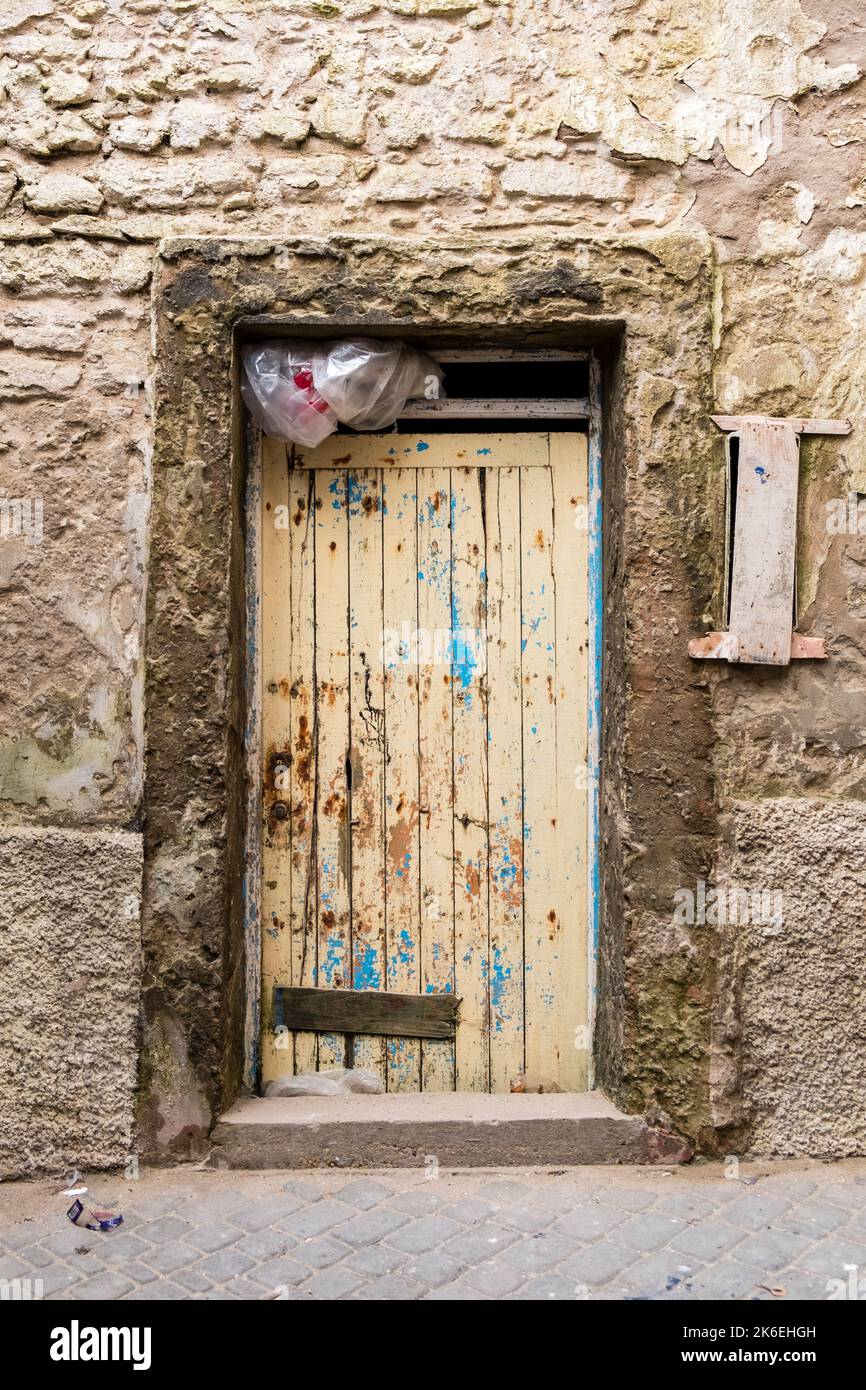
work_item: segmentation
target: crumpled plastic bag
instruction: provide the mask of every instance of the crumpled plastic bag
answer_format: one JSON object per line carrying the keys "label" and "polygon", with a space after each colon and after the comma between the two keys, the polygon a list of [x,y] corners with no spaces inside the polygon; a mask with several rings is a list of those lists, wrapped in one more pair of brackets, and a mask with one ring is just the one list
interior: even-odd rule
{"label": "crumpled plastic bag", "polygon": [[267,435],[314,449],[337,428],[337,416],[314,386],[313,354],[319,345],[311,341],[292,340],[283,342],[266,342],[246,346],[243,351],[242,395],[253,417]]}
{"label": "crumpled plastic bag", "polygon": [[356,429],[376,431],[389,427],[400,415],[410,397],[439,395],[443,373],[437,364],[425,354],[401,341],[381,341],[359,338],[324,344],[313,354],[313,375],[316,388],[336,413],[340,421]]}
{"label": "crumpled plastic bag", "polygon": [[338,421],[361,430],[382,430],[395,422],[411,396],[439,396],[443,371],[429,356],[400,341],[381,341],[359,338],[324,342],[297,339],[250,344],[243,349],[242,395],[256,422],[270,436],[313,449],[337,429]]}
{"label": "crumpled plastic bag", "polygon": [[352,1093],[363,1094],[383,1094],[385,1089],[379,1077],[370,1070],[358,1068],[354,1069],[337,1069],[282,1077],[270,1083],[265,1089],[265,1096],[269,1098],[344,1095]]}

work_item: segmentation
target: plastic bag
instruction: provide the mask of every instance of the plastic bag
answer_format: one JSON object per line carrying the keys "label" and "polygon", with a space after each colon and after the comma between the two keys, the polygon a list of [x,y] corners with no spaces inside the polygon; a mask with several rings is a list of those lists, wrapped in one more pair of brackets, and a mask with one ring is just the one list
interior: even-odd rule
{"label": "plastic bag", "polygon": [[358,338],[320,345],[313,354],[313,375],[316,388],[336,413],[340,421],[360,430],[379,430],[392,425],[401,413],[408,398],[418,396],[438,397],[443,373],[438,365],[424,353],[398,340],[387,342]]}
{"label": "plastic bag", "polygon": [[385,1088],[379,1077],[372,1071],[358,1068],[329,1070],[283,1077],[270,1083],[264,1091],[267,1098],[281,1097],[346,1095],[351,1093],[366,1094],[383,1094]]}
{"label": "plastic bag", "polygon": [[242,395],[255,420],[268,435],[313,449],[336,430],[338,421],[362,430],[381,430],[395,423],[410,396],[438,397],[443,372],[429,356],[400,341],[384,342],[360,338],[327,342],[288,340],[249,345],[243,349]]}
{"label": "plastic bag", "polygon": [[301,340],[249,344],[243,351],[242,395],[255,420],[269,436],[287,440],[309,448],[315,448],[337,428],[337,415],[315,388],[312,361],[317,344]]}

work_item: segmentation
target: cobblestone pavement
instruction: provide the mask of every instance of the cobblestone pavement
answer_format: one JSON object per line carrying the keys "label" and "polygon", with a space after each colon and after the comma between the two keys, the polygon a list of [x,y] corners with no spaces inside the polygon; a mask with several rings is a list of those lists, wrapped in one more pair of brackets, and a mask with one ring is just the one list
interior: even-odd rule
{"label": "cobblestone pavement", "polygon": [[117,1203],[126,1214],[122,1228],[102,1234],[76,1228],[65,1216],[72,1201],[47,1181],[0,1184],[0,1279],[41,1280],[44,1298],[73,1300],[292,1299],[466,1300],[509,1299],[824,1299],[866,1291],[866,1161],[740,1166],[738,1176],[727,1178],[722,1165],[702,1164],[680,1169],[602,1168],[444,1172],[431,1181],[424,1170],[231,1173],[183,1169],[146,1171],[135,1181],[101,1174],[90,1186],[96,1204]]}

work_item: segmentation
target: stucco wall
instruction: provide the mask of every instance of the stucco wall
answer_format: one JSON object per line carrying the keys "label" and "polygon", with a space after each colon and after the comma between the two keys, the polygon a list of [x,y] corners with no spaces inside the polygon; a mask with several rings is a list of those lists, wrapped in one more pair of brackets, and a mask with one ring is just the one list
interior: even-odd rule
{"label": "stucco wall", "polygon": [[[0,579],[8,668],[0,705],[0,816],[8,826],[139,829],[144,765],[144,585],[151,486],[151,281],[160,237],[307,237],[374,233],[408,240],[429,263],[431,295],[443,273],[436,243],[464,244],[467,263],[502,254],[510,236],[711,236],[714,404],[719,410],[850,416],[856,428],[848,440],[814,439],[803,446],[801,629],[828,636],[832,660],[775,674],[700,668],[683,677],[712,712],[712,737],[698,747],[709,778],[705,799],[678,790],[662,740],[693,739],[687,720],[677,731],[652,695],[660,664],[648,639],[634,685],[607,692],[618,727],[659,728],[660,753],[630,766],[642,813],[633,821],[614,803],[608,836],[626,870],[620,883],[634,943],[609,962],[630,998],[627,1026],[609,1019],[604,1051],[619,1099],[638,1108],[657,1101],[707,1146],[731,1119],[711,1121],[707,1090],[693,1096],[695,1074],[710,1076],[708,1018],[725,965],[706,933],[664,930],[683,864],[713,877],[716,815],[738,801],[792,800],[778,833],[795,845],[799,799],[818,795],[850,802],[853,819],[865,793],[861,700],[866,676],[866,536],[827,533],[825,501],[866,486],[862,422],[866,174],[863,22],[854,0],[633,0],[497,4],[467,0],[280,0],[276,3],[6,0],[0,20],[0,291],[0,482],[10,496],[43,500],[43,540],[0,539]],[[200,805],[166,803],[172,873],[162,874],[157,830],[148,890],[153,931],[146,942],[145,985],[158,1006],[167,983],[173,1008],[149,1028],[147,1132],[174,1153],[198,1143],[214,1092],[206,1034],[220,963],[222,925],[196,911],[210,852],[194,835]],[[610,572],[614,593],[653,606],[651,623],[666,653],[722,618],[712,607],[719,559],[689,530],[693,499],[683,492],[664,525],[646,525],[639,497],[633,520],[658,583]],[[654,365],[631,383],[643,420],[638,452],[664,432],[666,489],[682,470],[684,401],[676,383],[679,325],[674,300],[666,324],[670,379]],[[688,620],[667,608],[672,553],[691,582]],[[203,478],[193,458],[169,480],[185,507],[202,495]],[[829,1106],[821,1067],[804,1066],[797,1094]],[[186,593],[197,569],[193,535],[174,560]],[[761,1019],[768,993],[744,979],[743,1016]],[[219,678],[224,638],[203,624],[210,670]],[[778,1147],[779,1137],[756,1118],[755,1143]],[[681,839],[695,848],[690,860],[666,852]],[[792,1133],[818,1144],[817,1132],[790,1121]],[[662,812],[653,832],[654,789],[664,789]],[[845,875],[829,858],[827,891]],[[866,1148],[866,1119],[853,1128]]]}

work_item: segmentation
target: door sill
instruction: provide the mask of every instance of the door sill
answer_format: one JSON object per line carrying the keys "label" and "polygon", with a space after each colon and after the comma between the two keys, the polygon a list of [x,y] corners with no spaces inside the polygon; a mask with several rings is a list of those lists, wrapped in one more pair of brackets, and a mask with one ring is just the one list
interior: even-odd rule
{"label": "door sill", "polygon": [[236,1101],[218,1122],[211,1136],[215,1166],[243,1169],[335,1167],[356,1168],[429,1167],[431,1158],[442,1168],[608,1164],[675,1164],[689,1161],[692,1152],[684,1139],[648,1124],[641,1116],[623,1114],[599,1091],[562,1094],[397,1093],[386,1095],[348,1095],[344,1097],[246,1098]]}

